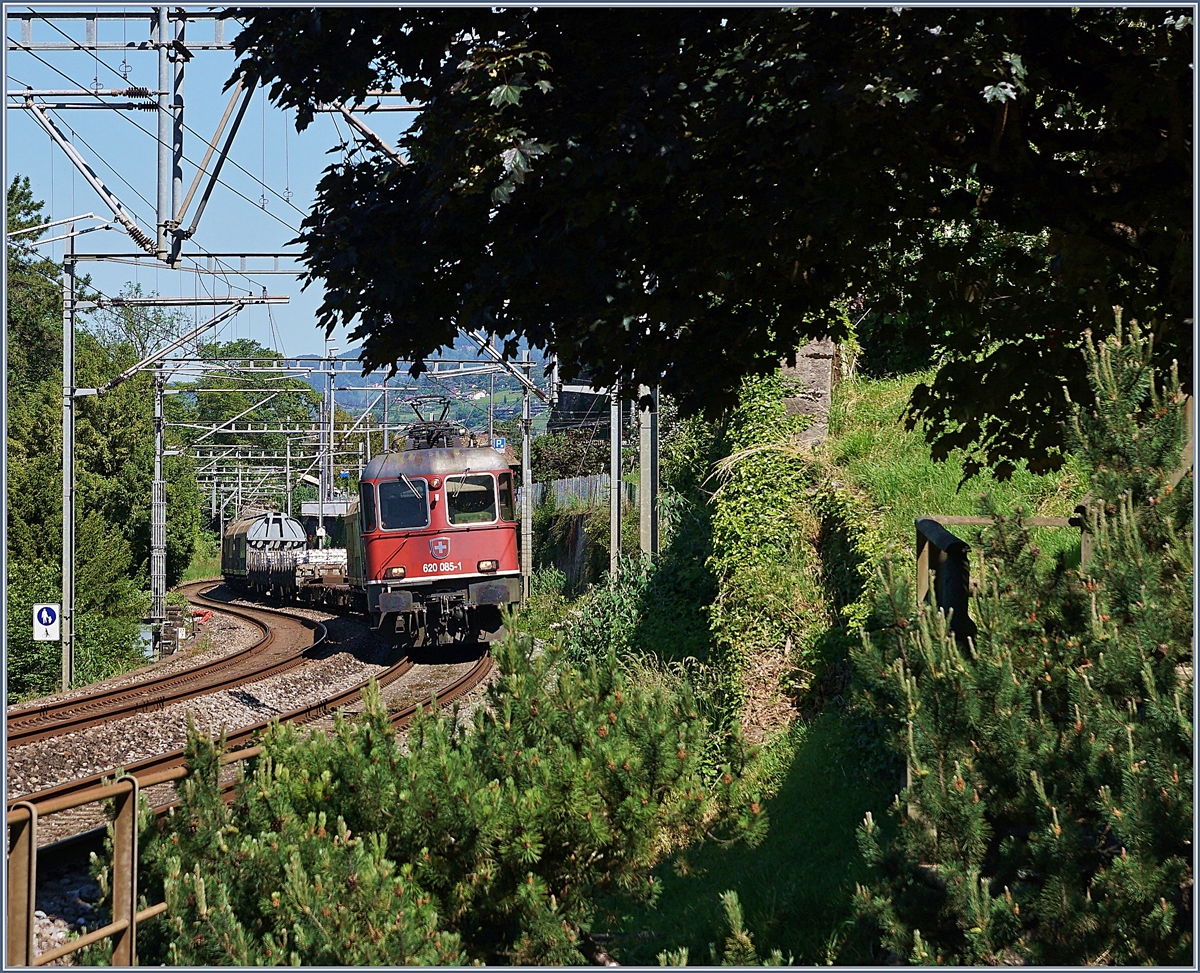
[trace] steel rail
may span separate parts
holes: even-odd
[[[316,632],[312,643],[297,654],[288,656],[267,666],[230,675],[230,670],[267,651],[275,640],[275,631],[248,610],[236,608],[201,592],[189,596],[190,603],[213,605],[225,613],[251,622],[262,630],[264,636],[253,644],[226,656],[181,672],[159,676],[99,692],[44,704],[9,714],[7,721],[8,747],[18,746],[74,732],[106,722],[142,713],[157,711],[175,703],[222,689],[233,688],[292,670],[310,660],[312,650],[327,640],[327,630],[323,624],[288,615],[297,623]],[[202,581],[182,588],[199,588],[212,582]],[[278,614],[268,607],[253,610]]]
[[[37,848],[40,863],[53,863],[102,848],[108,826],[100,826]],[[476,687],[492,670],[491,656],[483,656],[472,668],[430,696],[429,705],[436,699],[438,707],[451,704]],[[61,787],[37,793],[25,800],[15,799],[8,804],[9,824],[13,823],[14,814],[18,814],[17,805],[36,804],[42,814],[48,813],[43,802],[68,803],[66,795],[73,794],[76,801],[86,789],[69,792]],[[187,778],[189,771],[185,763],[180,763],[157,771],[146,769],[130,774],[138,779],[139,788],[144,789]],[[419,701],[400,708],[389,716],[395,729],[404,729],[427,703]],[[251,746],[223,753],[218,761],[222,766],[244,761],[260,755],[262,746]],[[161,816],[178,806],[177,800],[151,808],[156,815]],[[232,800],[238,780],[226,782],[222,787],[226,802]],[[111,772],[90,785],[98,790],[113,777]]]
[[[184,748],[176,750],[72,781],[29,795],[16,796],[8,799],[8,808],[19,802],[39,803],[58,799],[97,787],[120,772],[140,778],[180,768],[184,765]],[[220,735],[226,747],[238,747],[246,745],[275,721],[305,723],[322,717],[359,696],[370,680],[364,681],[330,697],[233,731],[223,731]],[[380,687],[389,685],[413,669],[413,662],[406,657],[376,677]]]
[[[110,937],[114,939],[113,959],[115,965],[136,966],[136,924],[168,912],[166,901],[137,910],[137,891],[139,866],[137,809],[142,789],[189,777],[190,769],[185,765],[139,777],[128,774],[94,788],[33,803],[23,801],[10,808],[7,815],[11,848],[7,912],[9,923],[7,939],[9,965],[43,966],[74,953],[92,943]],[[112,838],[113,890],[111,904],[111,922],[42,953],[36,953],[34,929],[37,864],[42,857],[36,845],[39,817],[108,799],[114,800],[115,810]],[[444,687],[443,704],[471,690],[490,672],[491,660],[485,655],[469,670]],[[103,846],[105,828],[97,828],[58,844],[71,845],[67,855],[93,845]],[[247,761],[262,754],[262,746],[255,746],[219,755],[221,766]],[[224,803],[236,801],[245,773],[221,784]],[[406,723],[425,705],[418,701],[393,714],[392,721],[397,727]],[[177,803],[154,807],[156,816],[165,817]]]

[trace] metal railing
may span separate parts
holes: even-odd
[[[932,594],[937,608],[950,614],[950,629],[960,641],[976,636],[977,627],[969,615],[968,600],[973,592],[970,579],[967,543],[946,529],[947,526],[992,526],[995,522],[991,517],[932,515],[915,519],[916,537],[917,599],[920,604]],[[1022,525],[1030,527],[1075,527],[1080,529],[1080,565],[1086,565],[1092,556],[1093,535],[1084,526],[1085,501],[1076,507],[1076,517],[1030,517],[1021,519]]]
[[[938,609],[954,608],[956,620],[961,607],[961,618],[969,622],[966,611],[966,599],[970,592],[969,570],[966,559],[967,544],[946,530],[945,526],[990,526],[995,523],[991,517],[933,515],[916,519],[917,602],[925,601],[930,592],[930,570],[934,571],[934,595]],[[1080,567],[1087,566],[1093,554],[1094,536],[1086,527],[1087,512],[1093,501],[1090,493],[1076,506],[1072,517],[1030,517],[1021,519],[1022,525],[1032,527],[1075,527],[1081,530]],[[1180,457],[1180,465],[1166,480],[1174,489],[1195,465],[1195,403],[1193,395],[1184,397],[1184,420],[1187,438]],[[959,636],[959,629],[952,620],[951,629]],[[934,551],[931,568],[931,546]],[[975,624],[969,623],[973,634]]]
[[[137,924],[167,911],[166,901],[137,911],[138,839],[137,812],[140,790],[187,777],[191,770],[184,766],[142,776],[122,775],[114,783],[38,802],[17,802],[6,813],[9,832],[7,907],[7,966],[43,966],[108,937],[114,939],[112,961],[114,966],[135,966]],[[111,922],[52,949],[35,956],[35,915],[39,818],[105,800],[114,800]],[[262,753],[257,746],[226,754],[219,759],[222,765],[249,759]]]

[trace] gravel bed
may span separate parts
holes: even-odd
[[[329,637],[312,662],[290,672],[232,689],[174,704],[154,713],[138,714],[115,722],[87,728],[79,732],[14,748],[8,752],[7,791],[9,797],[45,789],[66,781],[102,772],[182,747],[186,741],[189,717],[198,729],[215,734],[223,728],[232,730],[257,723],[299,706],[317,702],[358,683],[388,667],[394,660],[394,652],[384,639],[370,632],[360,620],[326,615]],[[82,808],[61,816],[83,814],[90,809]],[[58,815],[46,821],[48,828]]]
[[[231,728],[261,721],[279,712],[326,698],[395,663],[395,649],[357,619],[311,609],[289,608],[289,613],[326,623],[330,635],[320,658],[298,670],[229,691],[185,701],[153,714],[142,714],[74,734],[17,748],[9,754],[7,781],[9,795],[40,789],[182,746],[186,739],[186,725],[189,714],[198,728],[215,732],[222,726]],[[43,877],[38,886],[35,919],[35,953],[58,947],[74,931],[102,920],[93,913],[100,893],[85,867],[72,872]],[[418,664],[410,675],[384,690],[384,701],[394,710],[426,698],[474,665],[474,659],[460,662]],[[103,811],[96,805],[50,816],[39,822],[39,845],[105,822]],[[244,646],[258,637],[257,629],[243,621],[220,614],[207,626],[210,632],[223,632]],[[487,685],[497,677],[494,670],[459,702],[461,720],[470,720],[475,709],[484,702]],[[134,681],[139,674],[162,672],[165,665],[186,666],[185,657],[177,657],[109,682]],[[144,792],[152,804],[173,800],[173,785],[167,783]],[[332,729],[332,716],[310,723],[313,729]],[[74,965],[74,957],[68,956],[50,965]],[[345,709],[351,717],[361,712],[361,703]],[[262,607],[243,599],[233,599],[230,604]],[[218,651],[226,653],[237,650],[223,641]]]
[[[420,663],[402,679],[382,690],[383,699],[390,712],[394,712],[418,702],[428,702],[433,693],[465,674],[475,664],[475,660],[461,662],[441,663]],[[483,694],[488,683],[496,677],[493,669],[481,684],[457,701],[460,708],[460,721],[468,719],[483,698]],[[312,732],[332,732],[334,721],[332,714],[307,725]],[[341,709],[347,718],[354,719],[362,714],[363,706],[360,699]]]
[[[97,927],[102,924],[96,911],[100,896],[100,887],[91,877],[88,867],[82,864],[74,869],[57,873],[54,877],[38,882],[35,900],[34,927],[34,948],[36,956],[62,945],[71,933],[79,932],[86,926]],[[76,955],[68,955],[45,965],[52,966],[76,966]]]

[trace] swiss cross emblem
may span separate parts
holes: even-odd
[[[450,545],[449,540],[443,537],[430,539],[429,543],[431,555],[436,559],[442,560],[448,556],[450,549]]]

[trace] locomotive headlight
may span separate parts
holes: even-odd
[[[493,559],[479,561],[477,567],[478,571],[482,573],[498,571],[498,561]]]
[[[405,577],[406,573],[405,567],[401,566],[393,566],[385,569],[384,574],[384,579],[401,579]]]
[[[430,486],[435,490],[439,488],[441,484],[440,478],[434,477],[430,482]]]

